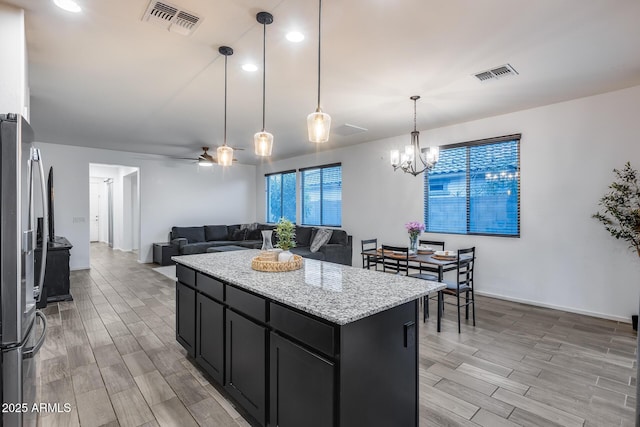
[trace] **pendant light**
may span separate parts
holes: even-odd
[[[222,166],[231,166],[233,161],[233,148],[227,145],[227,62],[228,56],[233,55],[233,48],[226,46],[221,46],[219,49],[219,53],[225,56],[224,93],[224,140],[223,145],[217,148],[217,163]]]
[[[255,16],[258,22],[263,25],[263,68],[262,115],[262,130],[254,135],[255,154],[259,156],[270,156],[272,151],[273,141],[273,135],[265,130],[265,104],[266,70],[266,25],[273,23],[273,15],[267,12],[260,12]]]
[[[308,115],[307,119],[309,142],[323,143],[328,142],[331,122],[331,117],[327,114],[322,112],[320,104],[321,71],[321,24],[322,4],[322,0],[319,0],[318,50],[318,102],[316,111]]]
[[[424,157],[419,142],[419,131],[417,131],[416,114],[416,101],[421,98],[418,95],[409,97],[414,103],[414,129],[411,133],[411,145],[405,146],[403,154],[398,150],[391,150],[390,155],[391,164],[394,170],[400,169],[404,172],[416,176],[426,171],[430,170],[435,166],[439,159],[439,147],[427,147]],[[417,165],[419,160],[422,165]]]

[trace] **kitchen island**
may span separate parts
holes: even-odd
[[[209,375],[247,412],[253,425],[287,427],[312,426],[418,426],[418,298],[443,288],[439,283],[308,259],[301,270],[282,273],[270,273],[251,270],[251,260],[259,251],[248,250],[172,257],[176,264],[176,339]]]

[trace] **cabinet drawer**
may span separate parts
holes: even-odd
[[[226,303],[232,308],[240,312],[261,322],[266,322],[266,301],[260,297],[231,286],[226,286]]]
[[[334,341],[334,336],[335,328],[324,323],[274,303],[270,304],[270,323],[273,328],[302,342],[324,353],[332,356],[335,354]]]
[[[176,274],[178,281],[189,286],[194,287],[196,286],[196,281],[195,279],[196,275],[195,271],[181,264],[176,264]]]
[[[224,284],[218,280],[205,275],[201,273],[197,273],[197,289],[203,293],[215,299],[222,302],[224,293]]]

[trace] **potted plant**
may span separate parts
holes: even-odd
[[[601,198],[599,204],[603,208],[603,212],[598,212],[592,216],[603,223],[606,229],[613,237],[627,241],[629,244],[629,248],[635,249],[640,258],[640,187],[638,181],[638,172],[632,168],[630,162],[627,162],[622,170],[614,169],[613,171],[616,176],[616,180],[609,186],[610,191]],[[633,315],[632,322],[635,330],[637,330],[637,325],[638,315]]]
[[[293,254],[288,250],[296,246],[295,237],[295,226],[289,219],[281,218],[277,224],[276,229],[276,233],[278,240],[276,247],[282,249],[282,251],[278,256],[278,261],[283,262],[287,262],[293,259]]]

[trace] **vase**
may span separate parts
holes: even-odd
[[[273,230],[262,230],[261,234],[262,232],[263,241],[261,250],[263,251],[267,251],[273,249],[272,240],[272,238]]]
[[[293,253],[287,250],[288,251],[283,251],[278,254],[278,261],[281,262],[289,262],[293,260]]]
[[[415,254],[417,253],[418,241],[418,236],[416,235],[410,235],[410,241],[409,248],[409,252]]]

